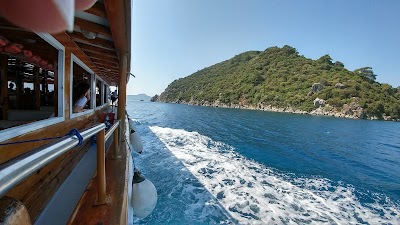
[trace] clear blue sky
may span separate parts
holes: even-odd
[[[308,58],[316,59],[325,54],[329,54],[335,61],[342,61],[347,69],[351,70],[370,65],[378,76],[377,81],[390,84],[395,87],[400,86],[400,0],[337,0],[333,1],[319,0],[204,0],[133,0],[132,20],[132,72],[137,78],[131,77],[128,87],[128,94],[144,93],[152,96],[161,93],[173,80],[187,76],[199,70],[230,58],[245,51],[254,50],[264,51],[267,47],[289,45],[294,47],[303,55]]]

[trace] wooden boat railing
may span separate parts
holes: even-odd
[[[78,145],[79,141],[76,136],[67,136],[55,141],[47,144],[29,152],[14,158],[0,165],[0,197],[4,196],[7,192],[35,172],[66,152],[72,149]],[[80,132],[84,142],[85,141],[96,135],[97,153],[97,160],[98,198],[96,204],[100,205],[102,204],[106,204],[106,185],[105,162],[105,142],[114,134],[114,151],[113,155],[115,159],[119,157],[119,131],[120,121],[116,120],[113,125],[105,134],[106,125],[102,123],[86,129]]]

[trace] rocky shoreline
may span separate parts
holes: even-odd
[[[320,116],[328,116],[342,118],[357,119],[379,120],[400,122],[400,120],[396,120],[392,119],[388,116],[382,115],[382,119],[375,116],[370,116],[364,113],[364,110],[358,104],[358,99],[354,97],[354,100],[349,104],[344,104],[342,111],[336,108],[324,103],[324,100],[320,99],[314,100],[314,105],[317,108],[310,112],[304,111],[290,107],[281,108],[270,105],[259,104],[255,106],[243,104],[228,104],[222,103],[218,101],[212,102],[205,101],[195,102],[177,101],[169,102],[167,103],[181,104],[194,105],[211,107],[228,108],[255,110],[274,112],[290,113],[297,114],[304,114]]]

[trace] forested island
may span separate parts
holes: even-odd
[[[250,51],[239,54],[230,59],[200,70],[186,77],[174,81],[159,95],[154,96],[152,101],[166,102],[207,106],[250,109],[331,116],[364,119],[376,119],[400,121],[400,87],[395,88],[388,84],[376,82],[376,76],[371,67],[365,67],[351,71],[347,70],[342,62],[332,60],[329,55],[325,55],[316,60],[309,59],[299,54],[295,48],[287,45],[281,48],[272,46],[264,51]]]

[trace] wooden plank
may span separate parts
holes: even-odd
[[[33,174],[10,191],[6,195],[22,201],[27,207],[31,215],[31,218],[36,218],[45,205],[74,167],[76,162],[80,159],[82,155],[79,155],[78,159],[74,160],[80,153],[81,149],[85,151],[84,146],[81,146],[66,153]],[[107,108],[107,107],[97,111],[95,113],[86,115],[41,129],[9,140],[10,142],[47,137],[61,136],[67,133],[70,129],[75,128],[80,130],[86,127],[93,126],[96,121],[102,121]],[[30,151],[49,142],[50,141],[43,141],[10,146],[4,146],[0,148],[0,162],[6,161],[19,155]]]
[[[73,169],[87,151],[91,144],[89,140],[85,145],[75,150],[72,150],[64,154],[47,166],[47,167],[37,172],[43,173],[42,177],[32,188],[32,190],[24,201],[24,203],[29,210],[32,220],[36,220],[41,211],[43,210],[46,205],[42,202],[48,202],[59,187],[62,183],[69,175]]]
[[[101,52],[100,54],[97,50],[98,49],[87,50],[84,46],[83,51],[90,57],[94,57],[108,59],[106,58],[113,59],[114,59],[118,61],[118,57],[116,52],[110,52],[109,54]]]
[[[118,69],[118,63],[114,61],[110,61],[102,59],[92,58],[91,57],[92,62],[96,64],[103,64],[108,67],[108,66],[111,67],[116,67],[114,68]]]
[[[120,155],[119,146],[119,128],[117,127],[114,131],[113,138],[114,138],[113,142],[114,146],[114,159],[117,159],[121,157]]]
[[[34,84],[35,96],[35,100],[36,110],[40,110],[41,101],[40,96],[41,98],[40,89],[40,83],[39,72],[39,68],[35,66],[33,70],[34,78]],[[56,88],[55,90],[57,90]]]
[[[96,33],[112,38],[111,32],[109,27],[105,26],[89,21],[76,17],[75,18],[75,25],[79,27],[84,30]]]
[[[113,62],[118,64],[119,62],[117,58],[115,57],[111,57],[108,55],[104,55],[96,53],[85,51],[85,52],[89,57],[91,59],[96,59],[108,61]]]
[[[84,12],[86,12],[100,17],[107,18],[107,15],[105,10],[104,3],[101,2],[99,1],[97,2],[89,9]]]
[[[99,54],[104,54],[110,57],[118,57],[117,54],[117,52],[115,51],[102,48],[94,47],[96,46],[89,45],[82,43],[75,43],[84,51],[93,52]]]
[[[1,83],[1,101],[3,121],[8,119],[8,79],[7,70],[8,60],[8,56],[4,55],[0,55],[0,63]]]
[[[103,129],[98,133],[97,134],[97,144],[96,142],[97,148],[97,175],[96,173],[97,179],[97,184],[98,192],[97,196],[96,205],[101,205],[106,204],[106,180],[105,159],[105,129]]]
[[[114,69],[114,70],[118,69],[118,65],[115,65],[117,64],[101,61],[97,61],[99,60],[92,59],[94,64],[98,66],[102,66],[110,69]]]
[[[87,126],[91,125],[90,117],[94,114],[86,114],[88,115],[81,116],[67,121],[43,128],[34,131],[8,140],[5,142],[12,142],[28,140],[45,137],[52,137],[65,135],[67,132],[73,128],[82,129]],[[0,164],[15,157],[24,153],[30,150],[41,146],[45,144],[49,143],[49,141],[37,141],[39,142],[24,143],[16,145],[8,145],[0,147]],[[70,98],[65,98],[66,100]]]
[[[83,195],[68,222],[67,225],[90,224],[127,224],[128,196],[127,190],[128,190],[129,163],[128,158],[130,153],[127,150],[126,144],[120,146],[120,153],[122,157],[117,159],[112,159],[113,150],[109,149],[106,154],[106,170],[107,190],[106,188],[107,196],[107,205],[94,206],[97,196],[97,180],[93,178],[86,189],[87,190]],[[111,144],[109,148],[113,148]]]
[[[100,70],[102,70],[102,72],[107,73],[112,73],[116,75],[119,75],[118,68],[112,67],[114,68],[110,68],[103,65],[97,65]]]
[[[74,33],[68,33],[69,36],[76,42],[78,42],[91,45],[98,46],[115,51],[115,47],[113,42],[108,40],[103,39],[98,37],[92,40],[88,39],[81,33],[77,32],[72,32]]]

